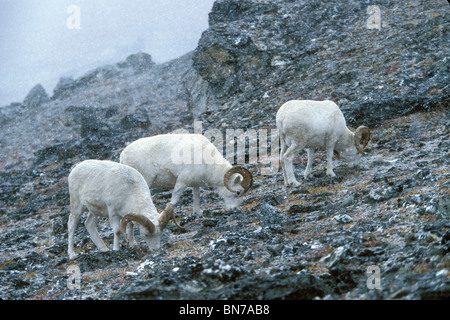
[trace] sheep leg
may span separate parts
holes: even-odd
[[[203,212],[200,208],[200,188],[198,187],[193,187],[193,209],[195,214],[199,217],[203,215]]]
[[[311,148],[307,148],[307,157],[308,155],[307,165],[304,173],[304,177],[306,180],[311,173],[312,169],[312,164],[314,160],[315,153],[315,149]]]
[[[114,236],[113,246],[113,250],[119,250],[120,248],[120,223],[121,217],[118,215],[112,215],[114,216],[110,217],[110,222],[113,230]]]
[[[76,255],[74,251],[74,235],[82,214],[82,206],[78,204],[79,203],[75,204],[71,197],[71,203],[70,205],[71,209],[71,213],[69,217],[68,224],[68,250],[69,258],[73,260],[76,256]]]
[[[187,186],[183,183],[178,182],[178,179],[177,182],[176,182],[172,193],[172,197],[170,203],[175,206],[178,202],[183,192],[186,188]]]
[[[281,161],[282,161],[285,180],[286,185],[291,185],[295,187],[299,186],[301,184],[296,180],[293,165],[293,160],[298,150],[298,145],[293,141],[291,141],[291,144],[286,151],[281,157]]]
[[[85,226],[92,240],[96,245],[99,250],[104,252],[109,250],[103,241],[98,233],[96,225],[97,225],[97,219],[96,215],[95,215],[90,212],[89,213],[85,222]]]
[[[334,172],[333,173],[333,168],[332,159],[334,152],[334,147],[330,147],[332,148],[327,148],[326,152],[327,162],[327,170],[326,172],[327,176],[334,177],[336,176]]]
[[[287,185],[287,178],[286,173],[285,166],[283,163],[283,158],[286,151],[286,145],[285,136],[281,131],[280,134],[280,160],[282,164],[282,171],[284,180]]]
[[[134,237],[134,225],[131,221],[127,226],[127,234],[128,242],[130,247],[134,247],[136,244]]]

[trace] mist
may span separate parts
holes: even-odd
[[[50,96],[60,77],[65,76],[78,77],[99,66],[123,61],[128,55],[142,51],[150,54],[156,63],[162,63],[173,59],[195,49],[202,32],[208,28],[208,15],[215,0],[134,0],[130,1],[116,0],[47,0],[43,1],[17,0],[0,0],[0,106],[4,106],[12,102],[21,102],[33,86],[39,83],[43,85]],[[78,13],[72,9],[78,9]]]

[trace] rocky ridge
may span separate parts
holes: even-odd
[[[93,132],[101,131],[103,137],[125,134],[130,136],[130,132],[145,129],[149,132],[158,132],[180,126],[190,119],[190,113],[187,109],[185,95],[181,82],[182,75],[191,67],[191,53],[178,59],[159,65],[151,61],[151,56],[142,52],[130,56],[123,62],[98,68],[76,79],[62,77],[55,88],[51,98],[41,99],[43,87],[39,85],[32,89],[23,104],[15,103],[0,109],[1,134],[0,139],[0,170],[15,168],[29,168],[40,154],[49,152],[44,148],[58,149],[62,152],[74,147],[80,139],[87,138]],[[105,148],[114,148],[114,144]],[[35,88],[41,88],[37,93]]]

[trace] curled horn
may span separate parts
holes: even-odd
[[[179,225],[175,217],[174,212],[174,206],[170,203],[169,202],[166,206],[166,207],[163,212],[162,212],[158,221],[159,221],[159,225],[161,232],[166,227],[170,219],[171,217],[177,226],[180,229],[184,231],[186,229]]]
[[[244,193],[246,193],[251,187],[253,183],[253,177],[250,171],[243,167],[237,166],[231,168],[225,173],[224,178],[224,184],[227,189],[232,192],[235,193],[236,191],[231,188],[229,184],[231,176],[236,173],[240,174],[243,178],[241,182],[241,184],[244,189]]]
[[[364,126],[359,126],[355,131],[354,137],[355,145],[359,153],[364,154],[363,148],[367,145],[370,139],[370,130],[368,127]]]
[[[155,232],[155,226],[148,218],[141,214],[135,213],[131,213],[124,216],[121,221],[121,230],[124,237],[128,243],[128,239],[126,235],[126,228],[129,222],[135,222],[143,226],[151,234]]]

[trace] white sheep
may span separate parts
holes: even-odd
[[[144,179],[140,173],[129,166],[106,160],[86,160],[76,165],[71,171],[68,178],[70,198],[70,214],[68,222],[68,252],[70,259],[75,258],[74,245],[74,233],[84,210],[87,209],[89,213],[86,219],[85,224],[91,238],[100,251],[109,251],[98,233],[96,226],[98,217],[108,217],[114,233],[113,250],[119,250],[120,229],[128,242],[130,246],[134,246],[133,225],[128,222],[134,222],[140,225],[141,235],[151,250],[158,249],[160,245],[160,235],[172,217],[177,225],[174,215],[174,207],[169,203],[160,215],[152,201],[150,192]],[[128,240],[125,234],[128,225]]]
[[[137,140],[126,147],[120,155],[120,162],[136,169],[142,174],[150,188],[173,188],[172,197],[170,202],[174,205],[178,202],[184,190],[190,186],[193,190],[193,208],[196,215],[203,215],[200,206],[200,188],[213,188],[223,198],[228,209],[235,208],[240,205],[244,194],[251,188],[253,181],[252,174],[245,168],[238,166],[232,166],[209,140],[200,134],[163,134]]]
[[[334,102],[330,101],[292,100],[282,105],[278,111],[276,117],[276,123],[279,131],[281,147],[280,156],[283,169],[284,180],[286,185],[299,186],[300,184],[295,177],[292,163],[294,158],[299,151],[306,149],[308,157],[307,167],[304,173],[305,180],[309,176],[311,172],[314,155],[316,149],[325,149],[327,160],[327,175],[331,177],[335,177],[332,164],[332,157],[334,152],[352,165],[356,165],[358,163],[364,148],[370,140],[370,132],[369,128],[362,126],[358,127],[354,132],[347,127],[345,119],[340,109]]]

